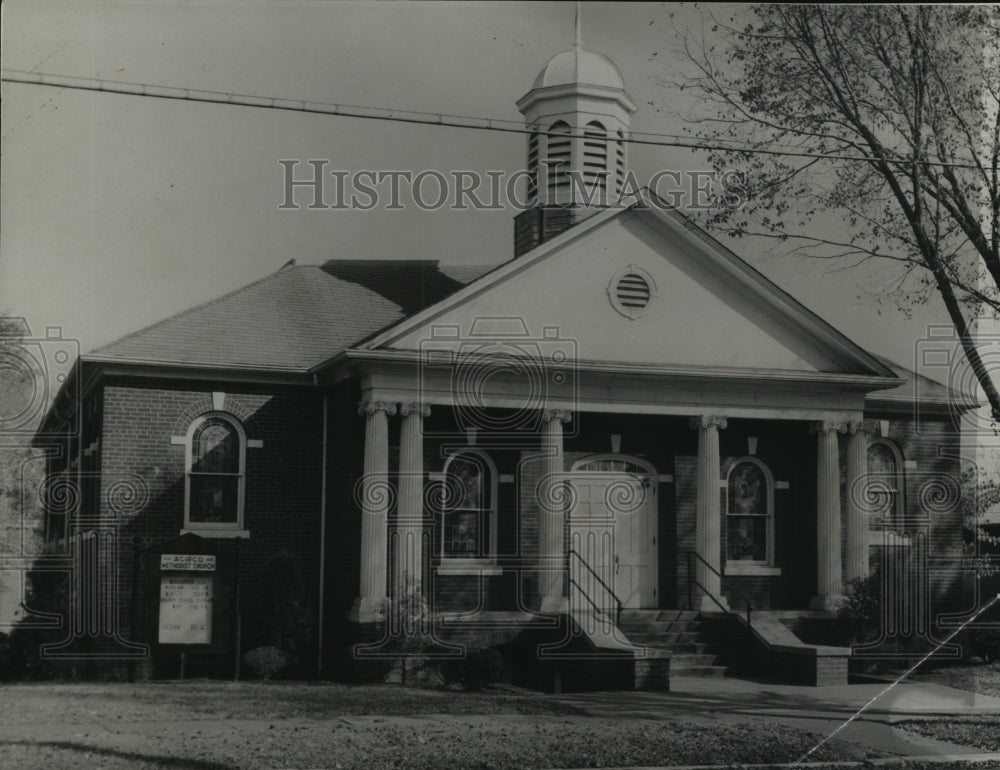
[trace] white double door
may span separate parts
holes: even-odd
[[[572,608],[585,610],[589,607],[610,613],[617,607],[614,596],[627,608],[651,608],[657,606],[655,593],[656,579],[656,484],[648,474],[607,471],[582,471],[571,474],[569,481],[571,490],[568,526],[569,531],[570,601]]]

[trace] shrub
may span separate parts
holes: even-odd
[[[426,660],[423,655],[427,646],[433,644],[433,614],[422,591],[420,583],[413,580],[411,576],[403,575],[403,582],[398,598],[382,600],[378,609],[379,617],[386,623],[389,634],[383,650],[394,654],[400,665],[400,678],[402,684],[407,685],[408,672],[412,672],[421,678]]]
[[[267,681],[282,670],[288,665],[288,658],[282,650],[271,646],[266,646],[253,649],[244,656],[244,663],[259,677]]]
[[[19,651],[17,650],[13,641],[7,634],[0,633],[0,681],[10,681],[20,677],[23,672],[23,665],[19,659]]]
[[[305,588],[298,556],[288,551],[279,551],[267,561],[256,582],[247,593],[255,598],[246,615],[247,647],[274,647],[285,655],[286,676],[302,676],[312,672],[310,664],[314,647],[314,615],[310,599]]]
[[[860,644],[876,638],[880,627],[878,623],[881,609],[881,577],[876,573],[864,578],[857,578],[849,582],[848,595],[839,612],[841,619],[847,623],[850,631],[850,642]]]
[[[378,658],[366,658],[356,657],[352,655],[348,667],[348,680],[357,684],[379,684],[384,683],[392,671],[395,661],[390,659]]]
[[[503,658],[499,651],[494,648],[474,648],[467,649],[464,659],[446,661],[442,667],[442,675],[447,684],[460,684],[467,689],[474,690],[479,690],[500,680],[503,669]]]

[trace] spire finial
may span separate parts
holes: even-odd
[[[576,2],[575,19],[575,40],[574,47],[579,51],[582,47],[581,12],[581,6],[580,2]]]

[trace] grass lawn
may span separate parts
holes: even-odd
[[[182,683],[17,685],[0,688],[0,765],[5,767],[79,770],[83,768],[191,768],[195,770],[234,768],[395,768],[405,770],[449,768],[525,768],[609,767],[720,763],[770,763],[794,761],[818,742],[820,736],[754,720],[745,724],[704,726],[645,719],[607,719],[579,715],[575,710],[540,696],[495,692],[471,693],[413,690],[389,686],[350,687],[330,684],[186,682]],[[873,753],[833,740],[814,754],[810,760],[861,760]]]
[[[288,768],[361,768],[377,770],[589,768],[714,764],[737,765],[795,762],[824,736],[753,718],[739,724],[689,724],[646,718],[614,719],[590,716],[545,696],[492,690],[477,693],[410,689],[392,686],[349,686],[324,683],[188,681],[128,684],[30,684],[0,686],[0,767],[54,770],[158,768],[201,770]],[[907,730],[998,751],[995,720],[969,716],[938,723],[923,721],[904,724]],[[809,761],[859,761],[886,755],[833,739],[809,757]],[[957,768],[963,765],[910,763],[907,768]],[[1000,768],[1000,762],[976,766]],[[988,732],[992,742],[979,740]]]
[[[931,668],[919,669],[909,677],[907,681],[918,681],[931,682],[985,695],[1000,697],[1000,663],[987,664],[979,663],[951,664],[944,664]]]
[[[956,716],[946,720],[918,720],[896,723],[895,727],[900,727],[908,731],[929,737],[969,746],[975,746],[987,751],[1000,752],[1000,716],[973,716]]]
[[[896,723],[897,727],[929,737],[970,746],[980,747],[985,751],[1000,752],[1000,717],[996,716],[956,716],[946,720],[918,720]],[[1000,664],[965,663],[965,664],[942,665],[915,672],[906,681],[919,681],[936,683],[967,691],[1000,698]]]
[[[573,715],[582,713],[573,707],[554,702],[540,696],[516,695],[493,691],[481,693],[407,689],[390,685],[352,686],[309,682],[273,683],[197,681],[145,683],[129,685],[88,683],[15,685],[0,690],[6,697],[0,698],[0,724],[31,724],[39,721],[67,723],[122,720],[141,722],[186,719],[325,719],[348,715],[414,715],[418,714],[479,715]]]

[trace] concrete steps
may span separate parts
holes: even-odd
[[[667,610],[625,610],[621,613],[619,628],[631,642],[655,649],[665,649],[671,652],[670,675],[708,677],[722,677],[727,667],[719,664],[718,656],[713,650],[712,639],[705,626],[698,618],[698,613],[693,611]]]

